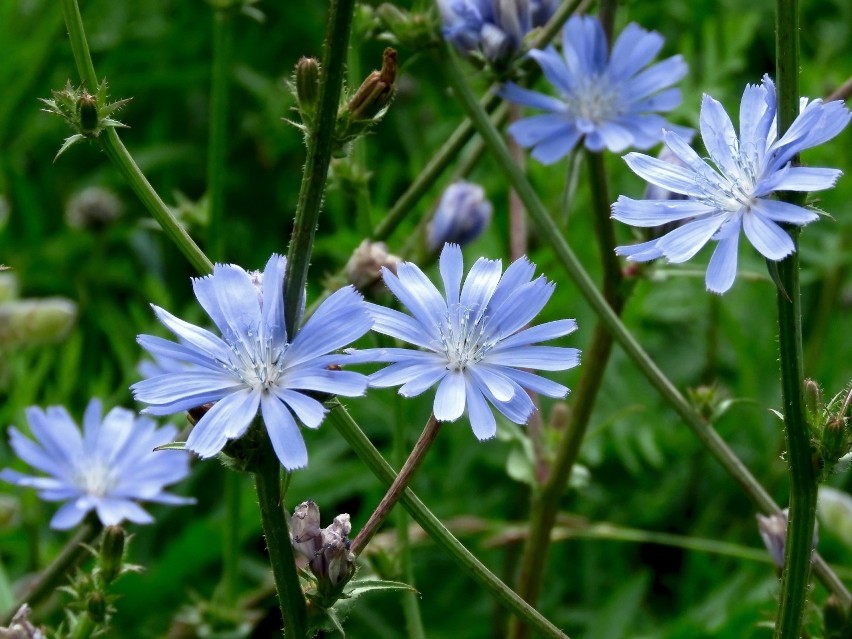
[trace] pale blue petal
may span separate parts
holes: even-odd
[[[697,154],[682,136],[675,131],[666,129],[663,134],[663,138],[666,145],[675,155],[682,164],[697,175],[693,178],[698,184],[690,191],[683,192],[687,194],[691,194],[704,192],[711,190],[726,192],[731,189],[728,181],[711,168],[707,162]]]
[[[683,167],[643,154],[633,152],[626,154],[623,158],[633,172],[652,184],[673,192],[688,195],[696,193],[696,176],[694,172]]]
[[[526,424],[532,414],[537,409],[525,390],[518,386],[512,399],[507,402],[501,402],[497,401],[488,393],[487,389],[482,389],[483,393],[496,409],[508,419],[514,423],[519,424]]]
[[[283,466],[290,471],[305,467],[308,461],[307,451],[304,440],[297,424],[288,409],[276,398],[269,394],[263,394],[261,398],[261,406],[265,425],[276,455]]]
[[[166,415],[196,407],[209,402],[217,401],[226,396],[246,387],[244,382],[228,374],[203,371],[194,371],[185,373],[168,374],[140,381],[131,386],[134,398],[149,405],[144,412],[155,415]]]
[[[766,87],[759,85],[747,85],[742,97],[740,107],[740,152],[742,157],[748,159],[755,164],[761,161],[765,154],[767,143],[767,135],[775,113],[774,101],[770,102]]]
[[[146,335],[137,335],[137,342],[156,358],[164,358],[182,363],[192,364],[216,371],[221,371],[224,363],[213,358],[206,352],[193,347],[154,336]],[[174,370],[157,370],[155,374],[145,376],[152,377],[165,373],[183,372],[188,368],[179,364]]]
[[[768,194],[774,191],[789,191],[808,192],[828,189],[833,187],[843,172],[837,169],[804,167],[798,166],[788,166],[773,173],[767,178],[761,181],[757,190],[759,196]]]
[[[250,276],[240,266],[216,264],[212,275],[193,279],[193,289],[199,302],[219,329],[226,341],[232,344],[251,343],[256,339],[261,322],[260,293],[253,283]]]
[[[160,321],[180,339],[210,357],[222,361],[229,361],[229,354],[231,350],[223,340],[206,330],[179,319],[156,305],[152,305],[153,310]]]
[[[531,281],[535,271],[535,265],[530,262],[526,256],[522,256],[511,263],[503,274],[497,287],[491,298],[489,305],[492,310],[500,307],[506,299],[514,295],[520,287]]]
[[[489,322],[486,329],[489,336],[502,338],[512,334],[530,322],[544,307],[551,297],[555,289],[555,285],[542,276],[516,290],[515,294],[499,305],[493,305],[489,310]]]
[[[608,150],[614,153],[619,153],[631,146],[634,142],[634,136],[632,131],[615,121],[602,122],[596,130],[604,144]],[[660,129],[660,138],[662,135],[662,129]]]
[[[482,361],[490,365],[511,366],[552,371],[565,370],[577,366],[579,362],[580,350],[573,348],[546,346],[527,346],[503,349],[498,346],[487,354]]]
[[[262,314],[264,327],[269,330],[269,336],[273,343],[287,343],[287,333],[284,312],[284,293],[283,286],[286,268],[286,257],[276,254],[272,254],[264,269],[263,278]]]
[[[338,290],[325,300],[296,335],[289,350],[284,355],[286,368],[293,367],[345,346],[358,339],[371,329],[373,322],[368,314],[361,295],[351,285]]]
[[[397,298],[412,314],[422,326],[426,337],[440,341],[440,336],[437,330],[438,323],[443,319],[447,312],[446,304],[438,291],[415,265],[403,262],[398,267],[398,274],[405,273],[405,282],[383,267],[383,279],[386,285]]]
[[[49,450],[32,441],[15,428],[10,427],[8,432],[12,449],[19,458],[32,467],[54,476],[70,479],[69,472],[71,467],[69,461],[64,452],[55,449]]]
[[[65,408],[56,406],[48,408],[46,412],[36,407],[30,407],[25,411],[30,429],[35,438],[47,454],[58,461],[68,460],[72,463],[82,457],[83,453],[82,438],[79,430]]]
[[[719,241],[709,263],[705,279],[706,286],[708,291],[721,295],[731,288],[735,279],[737,271],[737,258],[739,234],[738,230],[727,237]]]
[[[531,156],[538,161],[545,165],[550,165],[560,160],[568,155],[576,146],[582,134],[577,130],[572,128],[565,131],[561,131],[555,136],[548,140],[543,141],[536,145],[531,152]]]
[[[572,92],[571,74],[566,66],[566,60],[557,53],[556,49],[551,46],[544,50],[531,50],[528,55],[538,63],[548,81],[561,92],[568,95]],[[531,106],[539,106],[526,102]]]
[[[565,115],[544,114],[518,120],[509,125],[507,131],[519,145],[525,148],[531,147],[558,136],[570,136],[574,127]]]
[[[318,428],[322,422],[327,411],[320,402],[302,393],[290,390],[284,389],[273,388],[272,391],[280,400],[284,402],[287,406],[306,427],[313,428]]]
[[[217,402],[197,423],[187,439],[186,448],[194,452],[202,458],[210,457],[220,452],[229,439],[233,439],[242,435],[256,415],[261,397],[268,394],[250,389],[246,389],[241,391],[233,393]],[[279,403],[278,399],[272,400]]]
[[[402,396],[408,398],[418,396],[433,386],[445,377],[449,375],[449,371],[444,367],[432,367],[428,368],[424,368],[421,373],[409,380],[399,388],[398,393]]]
[[[522,88],[513,83],[508,83],[502,87],[499,93],[501,97],[511,102],[531,107],[543,109],[555,113],[565,113],[566,109],[565,103],[556,98],[534,91]]]
[[[657,239],[646,242],[632,245],[628,245],[616,247],[615,252],[617,255],[626,257],[630,261],[634,261],[643,262],[661,258],[663,255],[662,251],[657,246]]]
[[[634,75],[648,64],[658,55],[665,41],[659,33],[647,31],[635,23],[629,23],[618,37],[613,45],[609,70],[611,77],[618,79],[626,79]]]
[[[439,268],[444,286],[447,304],[448,308],[458,303],[460,298],[460,290],[463,273],[463,258],[460,246],[456,244],[449,243],[444,245],[439,260]],[[420,346],[425,346],[425,344],[407,340]]]
[[[462,311],[470,313],[472,317],[476,317],[488,303],[498,284],[502,274],[502,266],[500,260],[491,260],[484,258],[479,258],[473,266],[465,279],[460,298],[460,303]]]
[[[574,332],[577,328],[576,320],[572,319],[564,319],[545,323],[523,330],[501,340],[499,348],[510,348],[529,345],[537,342],[550,340],[564,336]]]
[[[455,421],[464,413],[465,405],[465,375],[459,371],[450,371],[441,381],[436,392],[433,407],[434,416],[439,421]]]
[[[281,382],[281,387],[300,390],[309,390],[349,397],[354,397],[363,395],[367,387],[368,379],[365,375],[350,371],[340,371],[320,369],[310,369],[306,370],[294,369]]]
[[[636,101],[631,104],[631,110],[635,113],[641,113],[649,111],[658,111],[665,112],[674,109],[680,105],[682,101],[682,93],[680,89],[674,88],[669,88],[655,95]],[[666,126],[661,124],[660,128],[669,128],[670,125]],[[661,118],[664,123],[666,121]],[[659,137],[663,137],[661,133]]]
[[[725,175],[738,175],[740,171],[737,160],[739,154],[738,141],[735,129],[727,113],[719,102],[705,94],[702,101],[700,116],[700,130],[705,146],[713,161]]]
[[[92,398],[86,408],[83,418],[83,445],[86,450],[91,450],[97,439],[98,428],[101,422],[102,412],[102,404],[100,400],[96,398]]]
[[[432,340],[424,330],[422,324],[410,316],[395,310],[386,308],[372,303],[367,303],[366,308],[374,322],[373,331],[428,349]]]
[[[445,369],[445,361],[417,360],[406,360],[406,361],[394,363],[370,375],[369,378],[371,387],[378,387],[382,388],[404,384],[418,377],[431,371],[439,371],[442,376]]]
[[[472,430],[475,436],[481,441],[489,439],[496,435],[496,421],[492,411],[478,387],[471,380],[466,380],[466,384],[465,388],[468,416]]]
[[[819,219],[819,214],[800,206],[778,200],[758,199],[753,203],[752,208],[757,214],[775,222],[787,223],[799,225],[804,225]]]
[[[546,396],[554,398],[564,398],[569,392],[568,387],[538,375],[533,374],[524,370],[507,367],[500,369],[506,376],[524,389]]]
[[[131,501],[123,499],[117,499],[103,498],[98,501],[96,508],[98,516],[101,521],[105,526],[116,525],[126,520],[139,524],[148,524],[154,521],[150,514],[135,503]]]
[[[77,507],[76,502],[70,502],[65,504],[55,513],[50,522],[50,527],[59,530],[66,530],[72,528],[80,523],[91,508],[82,509]]]
[[[621,195],[613,205],[613,211],[612,218],[630,225],[640,227],[654,227],[715,212],[714,208],[693,200],[635,200]]]
[[[503,373],[501,367],[494,367],[477,365],[468,366],[466,377],[474,380],[479,388],[486,387],[491,395],[498,401],[508,401],[514,396],[514,386],[508,378]]]
[[[743,217],[743,228],[747,237],[753,246],[766,258],[777,261],[782,259],[791,254],[796,249],[788,233],[774,222],[754,213],[746,213]]]
[[[670,263],[682,263],[692,258],[710,239],[719,229],[725,220],[724,214],[718,214],[688,222],[663,236],[656,241],[656,246]]]

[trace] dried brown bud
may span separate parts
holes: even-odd
[[[394,85],[398,68],[398,54],[393,48],[386,48],[383,55],[383,63],[380,71],[374,71],[366,78],[350,101],[347,108],[353,121],[369,120],[375,117],[390,103],[395,89]]]

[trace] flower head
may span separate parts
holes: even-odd
[[[153,421],[121,408],[114,408],[102,419],[102,406],[100,400],[92,399],[83,415],[83,435],[64,407],[56,406],[46,408],[31,407],[25,412],[35,443],[13,427],[9,429],[11,446],[21,460],[50,476],[31,476],[9,469],[0,472],[0,478],[15,485],[37,489],[41,498],[47,501],[66,501],[51,520],[51,528],[66,529],[76,525],[93,509],[106,527],[127,520],[142,524],[153,522],[152,517],[135,502],[142,501],[176,504],[194,503],[194,500],[171,495],[163,490],[166,485],[182,480],[189,472],[188,455],[181,451],[154,451],[155,447],[171,442],[177,433],[173,425],[158,429]]]
[[[484,189],[478,185],[460,180],[451,185],[445,190],[428,230],[428,243],[431,250],[436,251],[447,243],[466,244],[480,235],[487,227],[491,219],[493,208],[491,204],[485,197]]]
[[[502,90],[502,97],[520,104],[542,109],[548,113],[518,120],[507,129],[521,147],[533,148],[532,156],[544,164],[551,164],[568,155],[581,140],[589,150],[620,152],[631,146],[645,150],[662,139],[662,128],[673,128],[658,112],[668,112],[681,103],[681,90],[670,87],[686,75],[687,66],[679,54],[656,64],[650,64],[662,47],[665,40],[658,33],[646,31],[634,23],[628,25],[616,41],[610,55],[602,26],[595,17],[574,16],[567,22],[563,34],[563,51],[561,56],[552,46],[545,50],[533,50],[528,53],[541,67],[547,79],[562,95],[559,99],[509,83]]]
[[[506,60],[519,50],[523,38],[535,27],[543,26],[552,15],[555,9],[555,2],[551,0],[437,0],[444,25],[442,30],[446,39],[465,55],[479,54],[492,63]]]
[[[738,242],[741,228],[756,249],[769,260],[781,260],[794,251],[793,241],[780,224],[804,225],[817,219],[818,214],[803,207],[769,198],[777,191],[814,191],[832,187],[842,172],[835,169],[793,166],[791,160],[801,151],[818,145],[838,135],[849,122],[850,114],[841,101],[824,103],[820,100],[805,102],[800,114],[781,138],[777,137],[775,86],[766,75],[761,86],[748,85],[741,100],[739,137],[721,104],[709,96],[704,95],[700,117],[701,135],[715,169],[704,160],[675,132],[667,131],[664,138],[666,145],[678,158],[683,166],[636,153],[626,154],[625,159],[632,170],[650,183],[688,197],[684,201],[656,200],[639,201],[621,196],[613,207],[613,218],[634,226],[651,227],[685,219],[685,224],[655,240],[631,246],[618,247],[617,253],[635,261],[647,261],[664,257],[670,262],[679,263],[689,260],[710,240],[718,241],[706,274],[706,285],[709,291],[721,294],[731,287],[736,275]]]
[[[407,397],[418,395],[437,384],[433,412],[438,421],[454,421],[467,411],[474,434],[480,439],[494,437],[497,423],[488,403],[514,423],[525,423],[535,408],[524,388],[551,397],[565,397],[569,388],[522,369],[566,370],[579,364],[578,349],[533,345],[539,342],[567,335],[577,329],[574,319],[563,319],[524,329],[549,300],[555,287],[542,276],[532,279],[536,267],[525,258],[517,259],[503,274],[501,261],[481,258],[473,265],[462,286],[463,262],[459,245],[447,244],[440,255],[440,269],[445,291],[444,297],[415,264],[404,262],[398,266],[398,277],[384,270],[384,281],[397,298],[411,311],[412,315],[370,304],[376,331],[416,345],[423,350],[397,348],[362,350],[359,356],[365,360],[393,363],[370,376],[370,386],[385,387],[401,385],[400,394]]]
[[[180,339],[177,343],[149,335],[140,335],[137,341],[155,357],[165,357],[195,365],[190,370],[165,372],[132,385],[135,398],[149,405],[145,412],[162,415],[188,410],[210,402],[216,403],[196,424],[185,445],[201,457],[210,457],[221,451],[227,441],[241,437],[260,410],[276,455],[288,471],[307,464],[307,449],[294,417],[310,429],[320,426],[326,411],[321,402],[307,395],[306,390],[354,397],[363,394],[367,384],[365,375],[331,368],[346,361],[347,355],[332,353],[364,335],[372,325],[361,296],[351,287],[342,288],[326,299],[290,342],[284,321],[284,277],[287,258],[273,254],[263,272],[248,273],[238,266],[217,264],[212,275],[192,280],[197,299],[222,334],[221,338],[209,331],[180,320],[159,307],[153,307],[158,319]]]
[[[355,556],[350,550],[351,543],[348,536],[351,531],[350,515],[341,514],[334,518],[333,523],[323,529],[320,528],[320,513],[315,501],[306,501],[297,507],[291,519],[291,542],[295,550],[309,560],[309,568],[317,579],[320,588],[326,591],[338,588],[353,575],[355,568]]]

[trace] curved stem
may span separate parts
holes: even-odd
[[[434,541],[443,547],[463,571],[480,584],[506,608],[523,619],[544,637],[556,639],[568,639],[566,635],[521,598],[496,576],[459,542],[411,490],[406,488],[401,497],[401,502],[413,518]],[[344,438],[358,456],[378,479],[390,487],[397,475],[347,412],[343,406],[334,402],[327,418]]]
[[[25,603],[34,608],[44,600],[60,586],[69,573],[88,553],[86,545],[91,543],[102,530],[102,526],[97,518],[89,518],[81,526],[59,554],[20,595],[16,600],[11,609],[5,612],[0,619],[0,625],[7,627],[16,611]]]
[[[795,251],[777,265],[780,282],[787,291],[777,291],[780,363],[784,419],[791,487],[789,518],[779,606],[774,635],[775,639],[799,639],[809,582],[817,495],[817,477],[803,397],[803,367],[799,273],[798,228],[789,229]],[[798,75],[799,71],[798,0],[776,0],[776,37],[778,109],[778,136],[783,135],[799,113]],[[781,196],[783,200],[793,201],[797,198]]]
[[[485,113],[480,110],[458,67],[452,51],[444,49],[445,69],[453,89],[478,129],[498,166],[524,202],[531,219],[537,227],[541,239],[551,244],[556,256],[600,321],[661,396],[677,413],[694,434],[762,512],[781,513],[780,508],[713,427],[701,417],[647,354],[608,304],[565,240],[527,179],[514,164],[500,134],[490,123]],[[852,597],[824,562],[815,561],[816,571],[822,581],[848,606]]]
[[[285,314],[286,324],[292,337],[299,324],[312,247],[323,197],[334,141],[334,132],[344,77],[355,0],[331,0],[324,47],[318,96],[318,109],[317,118],[307,138],[307,155],[287,258]]]
[[[226,235],[224,231],[225,199],[225,162],[227,150],[227,123],[229,74],[232,36],[231,29],[231,15],[228,9],[214,9],[213,14],[213,59],[211,71],[211,79],[207,169],[207,191],[210,216],[208,225],[207,246],[213,260],[220,261],[225,258],[225,247]]]
[[[176,219],[147,180],[122,143],[114,128],[107,128],[98,138],[103,149],[146,208],[159,224],[169,238],[200,273],[212,272],[212,264]],[[91,90],[97,90],[98,82],[89,50],[77,0],[62,0],[63,10],[72,50],[79,73],[85,85]]]
[[[517,584],[517,593],[534,606],[538,600],[544,577],[546,560],[551,541],[551,534],[556,521],[560,500],[565,491],[587,430],[612,349],[613,341],[611,333],[598,321],[595,327],[590,347],[584,354],[580,381],[574,393],[575,400],[567,427],[560,441],[550,474],[539,494],[533,496],[529,535],[524,543]],[[622,288],[622,272],[614,251],[616,245],[614,231],[610,217],[610,198],[603,153],[587,152],[594,227],[599,246],[603,273],[603,294],[608,304],[616,314],[620,314],[623,305]],[[521,639],[529,636],[525,630],[514,624],[510,627],[510,637]]]
[[[357,555],[362,551],[399,500],[424,460],[426,454],[438,435],[441,423],[431,414],[425,427],[408,458],[381,501],[351,545],[351,551]]]
[[[280,465],[272,450],[264,429],[266,445],[260,455],[259,467],[255,474],[255,482],[260,508],[262,523],[284,624],[284,636],[288,639],[305,639],[307,635],[307,614],[306,603],[301,589],[290,539],[289,529],[283,510],[280,480]]]

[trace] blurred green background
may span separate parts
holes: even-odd
[[[38,99],[77,77],[58,3],[48,0],[7,0],[0,4],[0,261],[12,267],[24,298],[64,296],[79,304],[79,321],[61,344],[0,349],[0,425],[22,424],[26,405],[65,404],[78,418],[91,395],[128,407],[142,354],[134,339],[138,333],[164,334],[147,305],[154,302],[188,321],[205,322],[189,287],[192,269],[162,235],[96,144],[84,143],[52,161],[67,131],[61,119],[40,112]],[[770,637],[778,584],[774,567],[764,561],[680,548],[645,535],[639,543],[601,539],[592,529],[585,538],[560,541],[552,547],[541,605],[542,612],[576,639]],[[639,281],[625,313],[626,323],[681,390],[715,382],[722,396],[735,400],[716,427],[781,505],[788,499],[781,425],[770,409],[779,408],[774,291],[762,260],[748,247],[740,252],[740,275],[733,290],[720,300],[704,291],[702,262],[683,268],[658,268],[655,281]],[[588,521],[761,548],[752,505],[616,348],[580,459],[590,473],[564,497],[562,506],[581,530]],[[201,245],[205,247],[205,175],[213,11],[202,0],[85,0],[81,6],[98,75],[108,78],[113,98],[134,98],[117,117],[131,127],[120,135],[164,201],[177,209]],[[260,269],[272,251],[286,252],[304,156],[301,134],[281,119],[296,117],[285,82],[299,56],[320,54],[326,3],[261,1],[262,24],[242,16],[233,21],[233,56],[229,104],[225,260]],[[224,511],[221,499],[224,470],[213,460],[198,465],[179,491],[199,498],[195,508],[153,508],[158,524],[134,529],[130,560],[147,569],[122,581],[112,637],[166,637],[180,608],[211,596],[218,578]],[[446,520],[472,516],[458,534],[496,573],[510,579],[519,547],[510,533],[527,514],[526,461],[519,432],[506,426],[497,440],[478,444],[464,420],[444,430],[413,485],[426,504]],[[692,70],[683,83],[684,101],[672,119],[696,127],[700,95],[709,92],[735,114],[744,85],[773,72],[773,5],[770,1],[701,0],[687,3],[620,3],[616,29],[632,20],[666,35],[665,54],[683,53]],[[847,177],[818,200],[830,217],[806,229],[801,239],[806,371],[833,395],[852,379],[852,179]],[[434,55],[401,47],[399,93],[383,123],[362,144],[361,157],[371,174],[372,220],[377,223],[461,120],[461,109],[450,98]],[[413,563],[429,638],[470,639],[501,636],[503,613],[434,544],[417,543]],[[384,490],[328,425],[306,433],[311,465],[293,476],[287,506],[313,498],[328,521],[338,512],[350,512],[357,532]],[[802,93],[824,97],[852,75],[852,4],[843,0],[802,2]],[[45,529],[53,507],[8,486],[1,488],[0,557],[11,581],[44,564],[68,537]],[[308,302],[361,242],[344,164],[337,167],[317,234]],[[262,617],[254,637],[273,636],[277,623],[251,482],[244,478],[242,585]],[[346,403],[379,448],[389,452],[393,419],[406,421],[412,444],[430,412],[427,399],[401,402],[392,391],[371,391],[367,398]],[[539,321],[576,316],[582,329],[565,344],[586,347],[595,319],[545,244],[531,238],[530,257],[559,286]],[[496,210],[490,231],[464,250],[469,264],[479,255],[507,258],[507,196],[506,183],[487,156],[470,176],[484,186]],[[346,629],[351,639],[403,637],[404,623],[396,595],[362,599]],[[566,236],[592,274],[598,271],[583,174],[567,215]],[[852,578],[852,513],[846,512],[845,526],[823,522],[819,549],[849,583]],[[544,202],[561,219],[567,168],[528,163],[528,171]],[[363,28],[351,47],[352,85],[380,63],[384,44]],[[401,250],[449,181],[449,171],[388,241],[393,253]],[[111,192],[117,201],[97,203],[101,211],[122,213],[110,221],[80,226],[80,193],[94,187]],[[809,164],[849,169],[850,131],[804,158]],[[645,185],[616,157],[611,157],[611,193],[639,197]],[[392,552],[373,566],[393,577]],[[5,436],[0,444],[0,468],[12,462]],[[575,387],[578,369],[552,377]],[[848,493],[852,483],[847,472],[831,482]],[[821,604],[827,593],[816,584],[812,600]],[[629,241],[630,229],[618,227],[619,240]],[[554,405],[543,402],[545,420]]]

